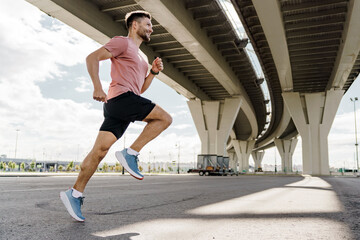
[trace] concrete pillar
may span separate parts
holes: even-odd
[[[232,140],[232,143],[234,147],[237,157],[239,160],[239,171],[242,172],[248,172],[249,170],[249,157],[253,149],[255,144],[255,140],[244,141],[240,140]]]
[[[341,90],[330,90],[325,92],[311,93],[307,93],[301,94],[297,92],[286,92],[282,94],[285,103],[298,131],[302,139],[303,167],[303,173],[307,174],[324,175],[329,175],[328,146],[328,135],[342,97],[345,91]]]
[[[235,173],[239,173],[239,166],[238,168],[239,164],[239,159],[236,154],[235,152],[234,154],[234,169]]]
[[[289,172],[293,172],[292,168],[293,164],[292,162],[292,158],[298,139],[296,138],[294,138],[289,140],[279,139],[275,139],[274,141],[278,151],[281,157],[282,167],[282,171],[286,173]]]
[[[237,173],[238,171],[237,167],[238,163],[238,159],[235,152],[231,151],[232,152],[228,152],[228,155],[230,159],[229,166],[232,169]]]
[[[250,154],[252,155],[255,165],[254,167],[255,169],[256,172],[259,168],[262,168],[261,165],[262,160],[265,153],[265,151],[255,151]]]
[[[218,156],[224,156],[226,153],[226,143],[230,134],[232,128],[241,106],[242,102],[242,97],[234,97],[232,98],[228,98],[223,101],[212,101],[190,100],[188,101],[188,105],[191,113],[198,133],[201,141],[201,154],[215,154]]]

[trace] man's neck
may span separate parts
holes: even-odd
[[[138,47],[139,49],[140,47],[140,46],[143,41],[144,40],[135,33],[130,32],[128,35],[128,38],[131,38]]]

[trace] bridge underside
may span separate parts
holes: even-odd
[[[142,44],[141,49],[150,61],[156,56],[160,56],[164,62],[164,70],[158,78],[189,99],[189,106],[203,145],[202,153],[215,154],[222,156],[227,155],[226,149],[240,161],[246,170],[251,151],[257,152],[276,145],[283,157],[292,155],[296,137],[299,133],[304,142],[316,139],[317,143],[308,145],[303,151],[314,152],[313,145],[322,150],[314,155],[304,155],[304,172],[316,174],[324,174],[328,173],[327,137],[341,97],[349,88],[360,72],[360,59],[359,55],[360,41],[360,20],[356,17],[360,11],[359,1],[351,0],[326,0],[322,1],[300,0],[231,0],[259,59],[269,91],[272,109],[270,122],[265,130],[267,118],[266,101],[250,59],[244,49],[248,39],[240,39],[230,23],[229,19],[217,0],[126,0],[120,1],[98,0],[79,0],[75,1],[57,0],[27,0],[48,14],[55,17],[102,44],[106,43],[111,37],[118,35],[127,35],[124,20],[125,13],[135,10],[147,10],[153,15],[153,32],[150,43]],[[318,135],[307,136],[309,129],[319,131]],[[258,163],[264,154],[254,154]],[[282,160],[290,170],[291,160]],[[318,119],[319,112],[328,119]]]
[[[360,26],[360,19],[357,17],[360,11],[359,2],[350,0],[326,0],[322,1],[298,0],[271,0],[267,1],[255,0],[232,0],[233,3],[260,60],[265,74],[272,85],[271,90],[274,99],[279,99],[274,109],[277,124],[271,125],[277,129],[257,141],[255,146],[256,152],[274,145],[273,138],[281,154],[280,146],[291,146],[290,142],[299,133],[303,141],[303,162],[304,172],[312,174],[328,174],[328,160],[327,137],[329,131],[342,95],[346,92],[359,74],[360,68],[359,62],[360,36],[356,29]],[[283,114],[277,114],[283,109]],[[322,117],[319,120],[319,113]],[[286,106],[282,109],[282,104]]]

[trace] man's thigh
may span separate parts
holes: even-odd
[[[93,150],[97,150],[106,151],[117,141],[117,139],[113,133],[108,131],[99,131],[99,132],[94,145]]]
[[[127,92],[116,97],[107,101],[109,102],[104,104],[104,114],[105,118],[111,117],[110,118],[127,122],[141,121],[145,119],[148,114],[152,111],[155,105],[152,101],[143,97],[137,95],[131,92]]]
[[[143,121],[147,122],[153,120],[158,120],[171,119],[171,116],[164,110],[160,107],[160,106],[156,105],[155,106],[153,109],[146,117]]]

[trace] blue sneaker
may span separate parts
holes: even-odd
[[[83,205],[83,201],[84,197],[82,197],[76,198],[72,196],[73,189],[70,189],[64,192],[60,192],[60,197],[67,210],[72,217],[76,220],[82,222],[86,219],[82,216],[81,209],[81,205]]]
[[[125,150],[115,152],[115,155],[117,159],[120,163],[129,173],[131,175],[137,179],[140,180],[141,180],[145,177],[140,173],[138,166],[138,157],[127,153],[127,149],[123,149]]]

